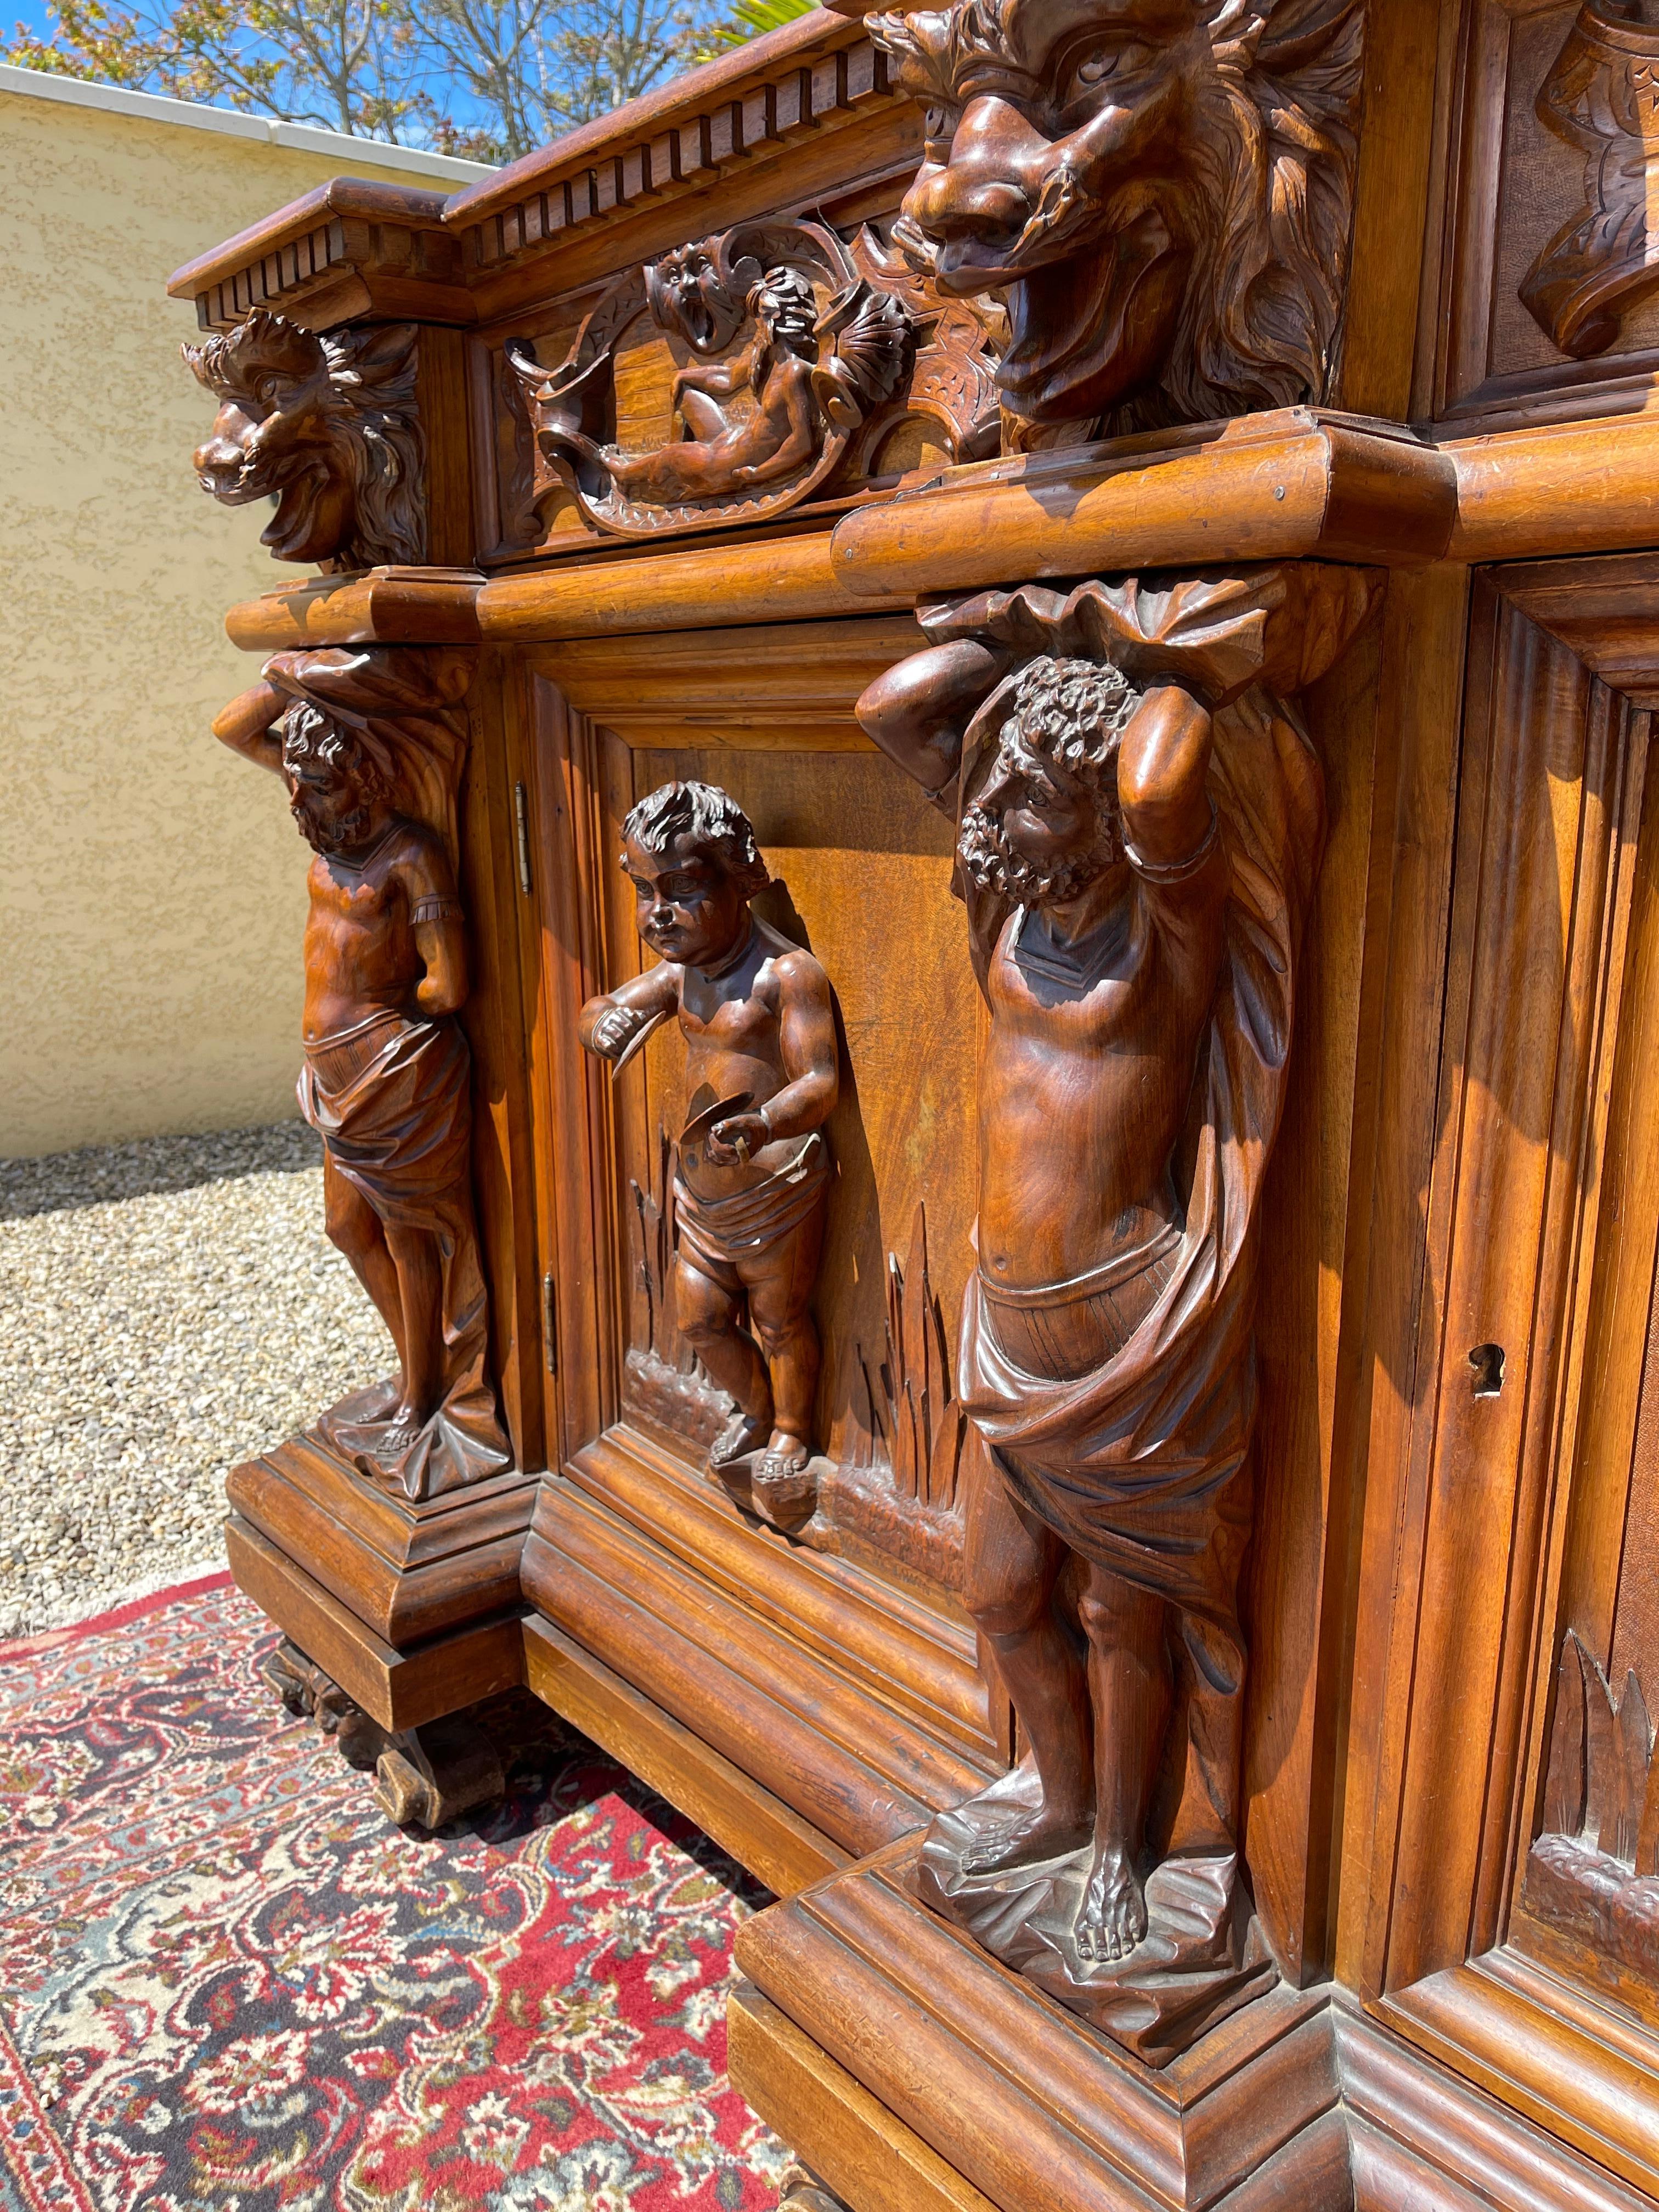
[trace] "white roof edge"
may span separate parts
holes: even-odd
[[[353,161],[441,180],[471,183],[495,173],[494,167],[372,139],[47,72],[0,64],[0,92],[37,97],[177,125],[250,138],[340,160],[347,174]]]

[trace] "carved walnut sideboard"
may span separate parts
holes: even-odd
[[[529,1735],[574,1723],[666,1795],[778,1894],[739,1938],[732,2075],[801,2160],[791,2201],[869,2212],[1632,2208],[1659,2204],[1659,780],[1647,777],[1659,665],[1659,9],[1644,0],[963,0],[923,13],[838,1],[452,198],[339,179],[177,272],[205,333],[187,360],[218,408],[194,465],[213,496],[258,507],[283,580],[226,618],[257,676],[215,734],[279,780],[312,854],[301,1109],[323,1137],[328,1229],[388,1324],[390,1368],[229,1478],[235,1576],[283,1632],[277,1686],[336,1731],[399,1819],[438,1822],[488,1798]]]

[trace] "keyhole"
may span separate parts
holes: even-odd
[[[1504,1377],[1505,1352],[1503,1346],[1494,1343],[1485,1343],[1474,1347],[1468,1355],[1470,1366],[1474,1371],[1473,1393],[1477,1397],[1496,1397],[1501,1394]]]

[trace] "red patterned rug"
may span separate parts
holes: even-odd
[[[256,1674],[274,1638],[255,1608],[216,1577],[74,1629],[0,1649],[0,2212],[758,2212],[773,2205],[787,2155],[726,2081],[724,2007],[734,1927],[765,1895],[680,1817],[596,1750],[570,1758],[499,1808],[428,1838],[389,1826],[367,1785],[310,1723],[290,1720]]]

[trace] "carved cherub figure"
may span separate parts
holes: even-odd
[[[376,680],[362,655],[278,654],[260,684],[220,715],[214,731],[234,752],[283,778],[297,827],[313,849],[306,936],[301,1110],[323,1139],[325,1225],[386,1323],[399,1360],[396,1376],[331,1408],[322,1432],[361,1467],[389,1474],[417,1499],[498,1472],[511,1462],[485,1370],[487,1313],[471,1187],[470,1050],[456,1017],[468,991],[464,917],[446,840],[431,823],[398,809],[396,751],[370,711]]]
[[[1247,1960],[1237,1872],[1245,1659],[1237,1584],[1251,1522],[1255,1266],[1261,1182],[1281,1110],[1300,932],[1323,840],[1322,777],[1310,747],[1266,679],[1294,690],[1326,664],[1366,606],[1364,586],[1340,574],[1281,572],[1152,587],[1086,584],[1067,597],[1035,586],[922,612],[937,643],[875,683],[858,707],[866,730],[953,816],[976,972],[990,1012],[981,1057],[978,1266],[964,1297],[957,1395],[987,1448],[970,1459],[964,1593],[1031,1747],[1015,1772],[934,1822],[921,1853],[923,1892],[1006,1957],[1112,2031],[1156,2039],[1165,2006],[1189,2037],[1271,1966]]]
[[[737,1409],[708,1457],[717,1475],[757,1451],[751,1483],[757,1504],[783,1516],[801,1499],[807,1475],[821,1349],[810,1309],[823,1236],[830,1160],[823,1129],[837,1102],[840,1062],[830,982],[817,961],[751,915],[750,902],[769,879],[749,818],[723,790],[694,782],[666,784],[638,804],[624,821],[623,864],[635,890],[637,928],[659,964],[583,1007],[580,1034],[586,1048],[615,1061],[647,1024],[673,1012],[686,1042],[690,1125],[677,1153],[674,1190],[678,1241],[675,1275],[678,1326]],[[729,1109],[705,1127],[709,1110],[725,1103]]]
[[[781,266],[770,270],[750,290],[745,305],[756,325],[751,341],[728,362],[688,365],[676,374],[672,396],[690,435],[635,459],[608,448],[604,461],[617,487],[627,497],[661,503],[704,497],[780,480],[807,465],[817,453],[823,430],[811,383],[817,356],[816,297],[809,280],[798,270]],[[742,394],[752,397],[752,408],[729,411],[720,404]]]

